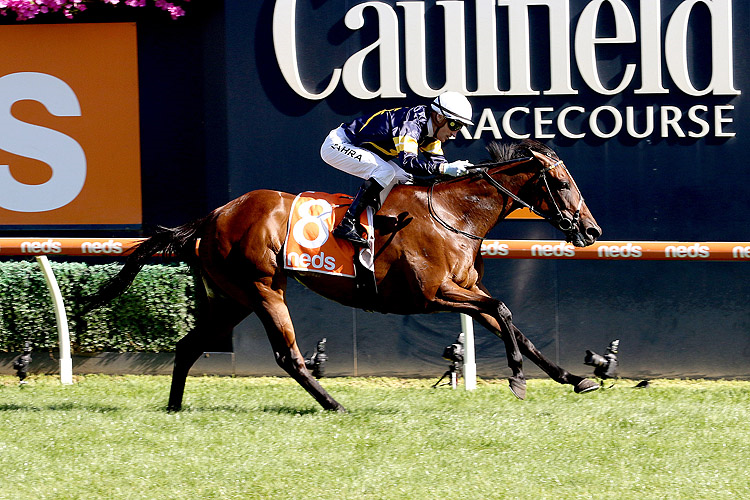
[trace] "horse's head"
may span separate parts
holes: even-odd
[[[591,246],[601,235],[601,230],[585,203],[582,194],[572,176],[562,161],[552,149],[536,141],[526,140],[507,149],[491,145],[489,149],[495,160],[517,157],[533,157],[532,161],[528,162],[529,168],[527,179],[518,194],[520,199],[530,206],[552,224],[565,234],[567,241],[578,247]]]

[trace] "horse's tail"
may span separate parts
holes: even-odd
[[[152,256],[158,253],[165,255],[172,255],[189,262],[194,259],[196,242],[201,236],[201,232],[204,227],[212,218],[212,214],[201,219],[173,228],[157,226],[155,234],[137,245],[135,249],[127,258],[121,270],[92,295],[86,297],[82,310],[84,314],[108,302],[122,294],[132,283],[137,275]]]

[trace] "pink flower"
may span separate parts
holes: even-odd
[[[121,0],[0,0],[0,15],[7,16],[10,11],[16,15],[16,20],[21,21],[31,19],[40,14],[62,11],[65,16],[70,19],[77,13],[86,10],[85,2],[91,2],[98,1],[107,4],[116,5],[120,4]],[[185,15],[184,9],[175,3],[164,0],[154,0],[154,6],[169,13],[173,20]],[[147,0],[124,0],[124,4],[129,7],[147,7]],[[186,3],[191,0],[180,0]]]

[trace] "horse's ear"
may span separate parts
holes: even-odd
[[[542,154],[552,159],[559,159],[555,151],[550,147],[545,144],[540,142],[533,139],[524,139],[520,144],[521,147],[528,150],[531,153],[537,152]]]

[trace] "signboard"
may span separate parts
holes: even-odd
[[[300,68],[306,66],[298,50],[297,17],[299,12],[296,0],[277,0],[273,17],[273,40],[277,63],[288,86],[299,96],[309,100],[326,99],[341,87],[355,99],[404,98],[407,90],[430,99],[446,89],[480,97],[599,96],[582,105],[570,103],[559,108],[545,104],[549,99],[535,99],[540,105],[519,105],[500,111],[489,107],[474,109],[475,129],[462,131],[465,139],[476,139],[490,134],[495,138],[576,139],[627,136],[634,139],[680,137],[732,137],[732,104],[701,101],[700,96],[736,96],[741,93],[734,84],[732,0],[685,0],[680,2],[601,0],[587,1],[578,15],[573,17],[569,0],[491,0],[435,2],[444,23],[440,35],[446,41],[442,49],[428,42],[436,37],[427,28],[426,2],[363,2],[349,8],[343,17],[344,25],[352,31],[376,29],[363,16],[369,11],[378,19],[376,41],[349,56],[345,61],[328,61],[329,78],[324,90],[310,89]],[[619,105],[613,98],[617,96],[648,96],[659,105]],[[443,85],[430,84],[430,66],[438,60],[444,61]],[[548,39],[547,58],[531,57],[531,50],[541,37]],[[537,38],[533,40],[529,20],[535,9],[546,13],[547,21],[534,26]],[[691,96],[689,107],[679,107],[669,103],[668,94]],[[380,68],[374,78],[367,78],[367,60]],[[303,56],[322,60],[307,45]],[[508,39],[498,44],[499,33]],[[405,32],[401,49],[400,31]]]
[[[425,104],[441,92],[452,89],[468,96],[474,107],[473,121],[445,151],[448,159],[486,160],[485,144],[493,140],[536,139],[556,149],[571,170],[608,237],[636,240],[645,234],[655,239],[697,239],[709,231],[714,239],[745,239],[744,229],[732,221],[730,227],[700,221],[689,232],[679,222],[686,214],[707,213],[724,220],[714,201],[735,188],[725,178],[747,175],[739,166],[726,167],[726,156],[744,151],[743,93],[748,74],[742,31],[748,13],[743,3],[728,0],[444,0],[321,2],[306,0],[276,0],[271,8],[259,11],[258,31],[243,30],[272,45],[273,51],[258,53],[259,90],[272,102],[263,116],[279,130],[305,130],[301,137],[295,138],[295,153],[315,164],[319,146],[328,131],[337,124],[379,109]],[[258,179],[274,179],[277,161],[253,150],[254,179],[246,173],[249,160],[243,129],[253,126],[250,120],[239,132],[230,131],[230,146],[236,143],[233,171],[234,196],[263,185]],[[280,184],[285,190],[325,189],[311,173],[309,178]],[[334,182],[337,177],[323,166],[306,169]],[[236,122],[260,114],[237,106]],[[343,182],[331,189],[354,190]],[[631,194],[638,193],[640,203],[632,203]],[[239,49],[233,60],[244,60]],[[714,172],[706,186],[706,172]],[[296,169],[296,158],[287,168]]]
[[[3,48],[3,56],[0,60],[0,224],[43,226],[68,225],[139,225],[141,220],[140,145],[136,28],[134,23],[109,24],[17,25],[0,26],[0,44]]]

